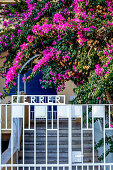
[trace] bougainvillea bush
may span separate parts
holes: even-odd
[[[74,102],[77,103],[94,103],[99,101],[112,103],[113,85],[112,87],[113,79],[113,0],[66,0],[52,1],[46,0],[42,1],[26,0],[19,3],[1,6],[2,10],[3,22],[2,20],[3,27],[0,38],[0,47],[1,59],[3,51],[7,51],[7,55],[3,66],[9,69],[5,75],[1,70],[1,75],[6,77],[5,90],[3,97],[7,94],[12,86],[16,86],[16,79],[19,72],[24,63],[36,54],[40,54],[39,61],[34,65],[32,65],[32,74],[22,81],[30,81],[40,70],[43,74],[43,78],[40,81],[42,88],[55,87],[57,91],[62,91],[65,87],[65,81],[72,80],[75,84],[74,92],[77,96]]]

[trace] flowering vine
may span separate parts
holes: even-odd
[[[27,0],[22,2],[19,4],[5,5],[2,9],[2,13],[3,19],[0,40],[0,55],[2,59],[4,57],[3,52],[9,50],[4,61],[4,67],[9,69],[7,73],[3,73],[1,67],[1,75],[6,77],[5,90],[7,91],[12,85],[16,85],[16,78],[23,64],[31,57],[38,53],[40,54],[39,62],[32,66],[32,73],[25,79],[24,77],[23,81],[29,81],[40,71],[44,74],[40,81],[42,88],[55,87],[58,92],[64,89],[66,81],[71,80],[75,83],[76,88],[74,90],[77,96],[76,101],[73,102],[79,103],[90,102],[109,101],[108,97],[113,91],[111,86],[112,82],[113,46],[113,36],[112,32],[113,24],[113,4],[111,0],[103,0],[99,1],[89,0],[91,1],[83,0],[63,0],[55,2],[45,1],[35,1]]]

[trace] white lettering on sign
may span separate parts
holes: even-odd
[[[27,96],[25,96],[24,99],[24,103],[28,103],[29,102],[25,100],[27,100]]]
[[[44,96],[40,97],[40,103],[44,103],[44,97],[42,97]]]
[[[56,97],[56,103],[60,103],[60,97],[58,97],[60,96]]]
[[[36,97],[31,97],[31,103],[36,103]]]
[[[13,99],[14,97],[13,101],[12,99],[13,103],[20,103],[20,96],[22,100],[23,98],[22,102],[28,104],[26,103],[30,104],[28,103],[32,104],[36,104],[34,103],[38,104],[42,103],[43,104],[65,104],[65,96],[61,95],[56,96],[58,95],[49,95],[51,96],[47,95],[49,96],[45,95],[41,96],[42,95],[32,95],[34,96],[30,95],[32,96],[28,95],[29,96],[25,95],[13,95]],[[14,100],[16,96],[17,100],[17,101]]]
[[[53,101],[52,97],[48,97],[48,103],[53,103]]]

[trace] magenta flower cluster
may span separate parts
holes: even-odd
[[[16,79],[18,71],[22,66],[22,62],[26,56],[25,55],[25,51],[28,55],[29,49],[32,45],[34,40],[38,37],[42,38],[42,44],[45,49],[43,50],[42,54],[42,58],[33,68],[32,74],[39,71],[45,66],[49,66],[50,63],[56,62],[61,64],[60,67],[64,67],[68,65],[67,63],[72,62],[72,56],[67,52],[61,51],[57,49],[57,42],[63,39],[63,36],[67,35],[67,30],[74,32],[76,36],[76,42],[74,42],[78,48],[79,44],[81,48],[87,45],[88,37],[92,36],[92,32],[98,33],[98,25],[95,26],[93,22],[96,18],[95,12],[93,14],[94,9],[92,8],[89,9],[89,14],[85,9],[89,4],[87,0],[74,0],[71,7],[72,9],[71,13],[67,8],[58,12],[58,11],[53,15],[52,19],[46,18],[41,22],[37,23],[36,21],[46,13],[48,9],[52,7],[51,3],[49,2],[41,6],[40,10],[37,11],[37,16],[33,17],[36,7],[37,3],[31,3],[31,0],[25,0],[27,4],[27,11],[20,14],[16,13],[14,14],[10,13],[6,15],[13,16],[15,20],[21,20],[21,22],[13,25],[17,31],[18,38],[23,32],[24,35],[24,27],[31,18],[37,24],[32,27],[32,35],[28,35],[25,42],[20,45],[20,50],[18,51],[14,60],[13,66],[10,67],[6,75],[6,81],[5,88],[8,88],[8,86],[12,81],[15,86],[14,80]],[[60,73],[56,71],[60,68],[55,67],[55,71],[51,70],[50,71],[51,80],[47,80],[47,84],[51,83],[58,84],[57,89],[59,91],[65,88],[65,81],[72,79],[76,79],[77,81],[76,85],[83,84],[84,80],[79,79],[81,78],[80,69],[77,68],[76,64],[72,64],[72,69],[70,70],[75,73],[70,75],[70,71],[67,67]],[[108,68],[112,62],[113,58],[113,45],[107,44],[107,48],[104,49],[103,54],[105,57],[104,61],[100,64],[96,64],[94,72],[96,76],[100,77],[109,73],[110,70]],[[108,13],[103,14],[103,18],[107,18],[109,12],[109,16],[113,16],[113,4],[111,0],[106,0],[108,7]],[[7,36],[3,34],[0,38],[0,46],[6,48],[8,45],[8,40]],[[43,37],[46,38],[43,36],[50,37],[58,37],[52,41],[51,45],[49,44],[46,48],[43,41],[44,41]],[[102,26],[102,28],[109,28],[113,26],[113,22],[107,20]],[[2,25],[8,29],[9,25],[13,24],[12,20],[4,21]],[[14,41],[15,35],[11,33],[10,39],[12,46],[12,50],[15,46]],[[68,40],[68,43],[71,47],[73,37]],[[85,8],[82,7],[81,3],[85,3]],[[70,17],[72,11],[74,18]],[[66,3],[62,0],[63,4]],[[23,78],[23,83],[25,80]],[[96,99],[99,100],[99,97]],[[60,83],[58,83],[58,79],[59,81]]]
[[[107,48],[108,49],[104,50],[103,54],[105,55],[106,59],[106,63],[104,63],[101,67],[98,63],[95,67],[96,67],[95,71],[95,75],[98,75],[99,77],[104,74],[105,76],[105,74],[109,74],[109,73],[108,69],[106,72],[106,70],[108,66],[111,62],[113,59],[113,45],[111,45],[107,44]]]

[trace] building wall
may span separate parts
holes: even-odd
[[[75,84],[70,80],[66,82],[66,87],[63,91],[59,92],[56,93],[59,95],[75,95],[74,91],[73,93],[73,88],[75,88]]]

